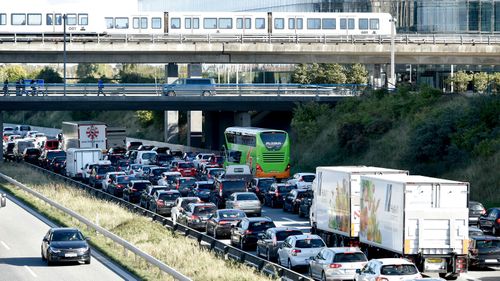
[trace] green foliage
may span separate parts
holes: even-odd
[[[120,72],[120,83],[154,83],[155,81],[154,77],[149,76],[145,76],[139,73],[135,72]]]
[[[1,67],[0,68],[0,79],[2,82],[6,79],[11,82],[18,81],[18,80],[23,78],[23,79],[28,77],[27,72],[25,68],[20,65],[9,65]]]
[[[492,88],[493,92],[497,94],[500,93],[500,72],[497,72],[491,75],[492,84],[493,82]]]
[[[359,64],[354,65],[348,69],[339,64],[330,64],[322,63],[320,64],[315,63],[311,64],[301,64],[297,65],[292,76],[292,83],[309,84],[338,84],[351,83],[366,84],[368,80],[368,72],[363,65]]]
[[[52,68],[48,66],[45,66],[36,76],[37,79],[43,79],[45,83],[63,83],[63,79],[59,73]]]
[[[358,63],[353,65],[352,65],[350,69],[349,70],[347,82],[353,84],[367,84],[368,82],[368,72],[365,67],[364,65]]]
[[[77,65],[76,74],[79,78],[79,83],[95,83],[100,78],[112,77],[113,75],[110,65],[98,64],[94,64],[82,63]]]
[[[136,115],[140,123],[144,126],[149,126],[153,124],[154,120],[154,116],[153,111],[143,110],[141,110],[136,112]]]
[[[454,85],[456,91],[460,93],[463,93],[467,91],[467,87],[469,83],[473,80],[473,75],[467,73],[463,71],[460,71],[455,73],[453,77],[450,77],[447,81],[452,84]]]
[[[475,73],[473,76],[473,82],[475,90],[479,93],[484,93],[486,89],[487,89],[490,82],[489,80],[489,76],[487,73],[483,72],[478,72],[480,73]]]
[[[323,83],[318,83],[321,84],[345,84],[347,80],[346,71],[344,67],[338,64],[321,64],[322,68],[324,69],[323,74]]]
[[[297,108],[294,109],[294,117],[291,124],[292,129],[297,135],[302,137],[309,138],[313,137],[319,133],[320,127],[318,123],[320,117],[326,114],[330,111],[329,107],[326,105],[322,105],[315,103],[308,103],[303,105],[299,104]]]
[[[292,75],[292,81],[293,83],[306,84],[310,84],[311,82],[311,78],[309,75],[308,66],[304,64],[301,64],[297,65]]]

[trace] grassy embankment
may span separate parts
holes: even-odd
[[[358,98],[352,98],[340,103],[334,108],[313,104],[300,106],[294,113],[292,124],[292,166],[295,171],[314,171],[316,166],[349,165],[370,165],[409,170],[411,174],[418,174],[470,182],[471,186],[470,200],[478,200],[488,207],[500,206],[500,136],[500,95],[466,97],[459,95],[442,95],[440,91],[432,89],[424,89],[417,93],[409,92],[404,89],[399,89],[398,93],[390,94],[378,92]]]
[[[153,223],[150,219],[132,213],[113,203],[91,197],[84,191],[65,186],[61,181],[52,180],[41,173],[21,165],[11,163],[0,165],[0,172],[12,177],[39,192],[45,196],[71,209],[135,245],[139,248],[195,280],[271,280],[265,276],[244,265],[231,261],[226,261],[218,257],[213,253],[199,247],[194,240],[171,232],[157,223]],[[88,236],[92,238],[91,243],[133,273],[145,280],[173,280],[168,276],[159,274],[157,269],[149,267],[139,258],[135,258],[133,254],[125,254],[123,248],[104,237],[86,229],[84,225],[36,198],[6,182],[0,182],[0,186],[30,205],[37,211],[59,224],[79,228]]]

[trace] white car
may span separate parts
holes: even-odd
[[[332,248],[324,248],[314,257],[310,260],[309,271],[310,275],[313,279],[326,280],[353,280],[357,269],[361,269],[366,265],[368,261],[364,253],[358,247],[334,247]]]
[[[309,266],[310,257],[315,256],[324,248],[326,247],[326,245],[319,235],[303,234],[305,235],[295,235],[287,237],[278,250],[278,264],[282,265],[290,269],[292,269],[298,266]]]
[[[298,189],[311,189],[312,185],[312,183],[316,177],[315,173],[295,173],[292,178],[287,181],[287,183],[292,185],[296,185]]]
[[[158,185],[166,186],[170,186],[174,183],[176,179],[182,177],[182,174],[179,172],[163,172],[160,179],[158,181]]]
[[[356,281],[375,281],[379,280],[390,281],[405,281],[417,279],[422,277],[418,270],[414,264],[405,259],[399,258],[382,258],[380,259],[374,259],[369,261],[363,268],[356,273],[355,278]]]
[[[192,162],[197,170],[201,170],[202,166],[202,164],[208,162],[209,158],[215,155],[212,153],[200,153],[196,155]]]
[[[125,170],[126,173],[131,176],[138,177],[138,172],[139,174],[141,170],[143,165],[141,164],[135,164],[131,163]]]
[[[177,198],[171,210],[171,218],[173,222],[174,226],[177,222],[177,218],[178,218],[180,213],[191,203],[199,203],[202,201],[197,197],[181,197]]]
[[[124,172],[109,172],[105,174],[104,179],[102,182],[102,190],[108,192],[108,185],[113,181],[116,176],[122,175],[126,175],[126,173]]]

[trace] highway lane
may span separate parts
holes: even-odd
[[[87,265],[73,263],[69,264],[61,264],[49,267],[41,260],[40,251],[40,247],[42,238],[50,227],[51,223],[46,221],[42,221],[43,218],[38,217],[29,212],[9,199],[6,207],[0,209],[0,264],[1,280],[52,280],[50,281],[65,280],[134,280],[134,277],[115,265],[103,258],[96,252],[93,253],[91,264]],[[95,255],[100,256],[98,260]],[[104,259],[104,263],[100,261]]]

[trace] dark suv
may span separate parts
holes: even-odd
[[[237,192],[246,192],[247,186],[247,182],[244,180],[219,179],[218,179],[216,179],[214,183],[214,189],[210,193],[210,202],[214,203],[219,209],[225,208],[225,203],[227,199],[232,193]]]
[[[272,184],[276,182],[276,178],[256,178],[252,179],[251,183],[248,189],[249,192],[254,192],[258,197],[261,202],[264,202],[265,192],[266,194],[269,188],[270,188]]]
[[[296,188],[296,186],[282,183],[274,183],[265,194],[264,204],[269,206],[272,208],[283,206],[284,198],[291,190]]]
[[[66,152],[62,150],[45,150],[42,154],[39,159],[40,166],[44,168],[49,168],[49,165],[52,160],[56,157],[61,157],[66,156]]]
[[[491,232],[493,236],[498,236],[500,233],[500,207],[495,207],[497,208],[492,208],[487,210],[485,214],[481,215],[479,219],[479,226],[483,231],[487,232]]]
[[[276,227],[274,223],[270,218],[266,217],[255,217],[251,218],[244,218],[234,226],[231,230],[231,234],[230,239],[231,245],[235,245],[239,246],[242,250],[246,249],[249,245],[256,246],[260,233],[264,233],[268,228]]]
[[[109,164],[100,164],[93,166],[93,167],[90,173],[89,180],[89,185],[100,189],[103,187],[103,181],[106,174],[106,173],[115,171],[115,168]]]
[[[486,211],[483,205],[479,202],[473,201],[469,201],[469,225],[472,226],[478,226],[479,224],[479,217],[484,214],[486,213]]]
[[[123,194],[123,199],[132,203],[138,203],[140,199],[141,194],[147,187],[151,185],[150,181],[144,180],[133,180],[128,183],[128,184],[126,188],[124,189]]]

